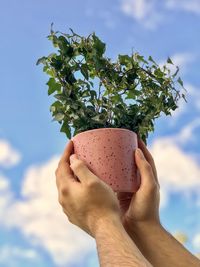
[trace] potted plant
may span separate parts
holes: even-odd
[[[167,115],[171,115],[171,111],[176,109],[178,100],[183,97],[185,100],[185,95],[182,93],[183,83],[180,77],[176,78],[180,68],[177,68],[173,75],[166,64],[162,67],[157,64],[150,55],[147,60],[137,52],[130,55],[118,55],[117,60],[113,61],[105,56],[106,45],[93,33],[86,37],[80,36],[71,29],[69,34],[54,31],[51,26],[51,31],[48,38],[57,50],[53,53],[38,60],[37,64],[43,63],[43,69],[50,77],[47,83],[48,87],[48,95],[53,95],[56,100],[50,107],[54,120],[58,121],[61,126],[61,132],[65,133],[70,140],[72,138],[74,145],[74,151],[80,159],[84,160],[88,166],[96,175],[107,183],[116,191],[135,192],[139,186],[139,180],[134,161],[134,151],[137,147],[137,134],[145,143],[149,133],[154,130],[154,120],[160,116],[162,112]],[[173,64],[172,60],[168,57],[167,64]],[[72,128],[74,131],[72,135]]]

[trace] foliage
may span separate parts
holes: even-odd
[[[41,58],[36,62],[44,65],[43,69],[50,77],[47,83],[49,95],[53,94],[56,100],[50,107],[54,120],[58,121],[61,125],[61,132],[66,133],[67,137],[71,139],[71,131],[73,126],[74,130],[73,135],[90,129],[103,128],[122,128],[129,129],[137,133],[145,142],[149,132],[154,131],[154,120],[160,116],[162,112],[167,115],[171,115],[171,111],[176,109],[178,100],[182,97],[185,99],[185,95],[180,91],[184,89],[182,79],[177,76],[180,68],[176,67],[176,72],[172,74],[166,64],[162,67],[157,64],[150,55],[147,60],[137,52],[127,55],[118,55],[116,62],[105,56],[106,45],[93,33],[86,37],[83,37],[77,34],[70,28],[70,34],[58,32],[54,32],[51,26],[51,31],[48,38],[53,44],[56,49],[55,52]],[[172,60],[168,57],[167,64],[173,64]]]

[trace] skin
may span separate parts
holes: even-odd
[[[75,154],[72,155],[73,151],[73,143],[71,140],[67,146],[59,163],[56,173],[56,181],[58,190],[59,200],[64,212],[67,216],[69,221],[82,229],[95,238],[101,267],[150,267],[152,266],[145,258],[131,239],[122,225],[119,202],[116,195],[110,187],[93,174],[82,160],[79,160]]]
[[[140,188],[136,193],[132,195],[129,193],[118,193],[118,197],[121,209],[121,218],[124,226],[127,232],[143,254],[154,267],[172,267],[170,266],[179,267],[200,267],[200,261],[188,251],[169,233],[164,229],[160,222],[159,215],[159,201],[160,197],[159,190],[160,187],[158,182],[157,173],[154,161],[150,153],[142,141],[138,140],[139,146],[143,153],[142,157],[135,156],[136,164],[139,170],[141,178],[141,184]]]
[[[59,195],[59,201],[70,222],[78,226],[96,239],[100,263],[102,267],[119,266],[151,266],[150,263],[155,267],[180,267],[200,267],[200,261],[188,251],[173,237],[162,227],[159,217],[159,186],[155,164],[153,158],[143,142],[138,139],[138,145],[140,149],[134,154],[136,164],[140,174],[141,180],[141,185],[139,189],[135,194],[129,193],[121,193],[115,194],[112,189],[91,172],[85,163],[77,158],[75,154],[70,157],[73,153],[73,143],[70,141],[61,159],[56,172],[56,178]]]

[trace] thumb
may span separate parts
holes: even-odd
[[[154,185],[155,181],[155,180],[152,168],[148,161],[146,159],[141,149],[137,148],[135,152],[135,160],[137,167],[139,170],[141,178],[141,184],[140,189],[142,189],[145,185],[145,188],[150,188]]]
[[[89,169],[85,163],[85,162],[79,159],[78,158],[76,154],[72,154],[70,157],[70,167],[73,171],[74,174],[78,177],[81,182],[87,182],[97,178]]]

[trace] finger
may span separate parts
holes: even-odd
[[[97,176],[92,173],[87,166],[85,162],[79,159],[78,158],[76,154],[74,154],[70,156],[70,167],[73,171],[73,173],[77,176],[81,183],[82,182],[87,182],[91,181],[98,178],[97,177]]]
[[[153,158],[151,154],[144,143],[141,139],[138,139],[138,146],[142,151],[146,159],[152,167],[152,169],[156,175],[157,177],[157,174],[155,164]]]
[[[70,164],[70,155],[72,155],[74,151],[74,147],[73,142],[74,141],[70,140],[67,145],[62,155],[61,160],[60,159],[61,165],[63,162],[63,164],[66,168],[68,172],[72,173],[72,172],[69,166]],[[69,164],[64,164],[64,163],[68,163]]]
[[[141,149],[137,148],[135,152],[135,160],[137,167],[139,170],[141,178],[141,184],[140,189],[144,188],[143,187],[147,188],[151,188],[156,182],[152,168],[150,164],[146,159]]]
[[[60,160],[57,168],[55,173],[56,177],[56,184],[58,188],[61,186],[67,186],[69,182],[70,182],[75,179],[74,178],[73,173],[69,165],[69,159],[70,155],[73,151],[73,143],[71,140],[67,145]]]
[[[142,140],[138,138],[138,146],[142,151],[147,161],[148,161],[152,168],[153,174],[154,172],[154,176],[156,180],[156,181],[158,184],[159,185],[157,174],[157,172],[154,160],[151,154]]]

